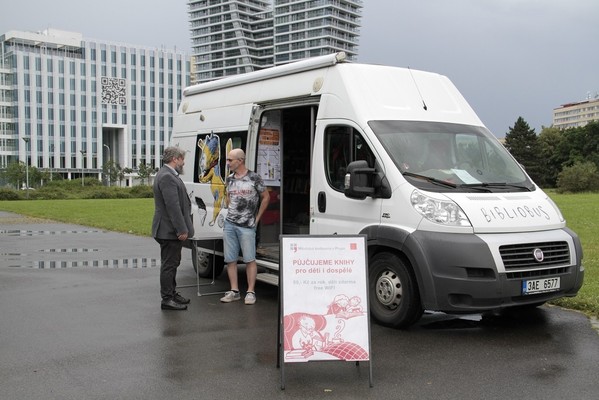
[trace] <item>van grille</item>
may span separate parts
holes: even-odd
[[[507,245],[500,246],[499,249],[506,271],[518,269],[534,269],[545,268],[555,266],[567,266],[570,261],[569,247],[567,242],[560,242],[531,243]],[[540,249],[543,253],[544,257],[542,261],[536,261],[534,254],[535,249]]]

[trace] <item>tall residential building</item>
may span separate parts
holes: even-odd
[[[592,121],[599,121],[599,95],[595,95],[595,98],[588,97],[588,99],[583,101],[565,104],[553,110],[553,126],[555,127],[564,129],[578,127],[586,125]]]
[[[248,72],[307,58],[344,51],[350,60],[357,59],[362,0],[274,0],[270,1],[254,0],[189,0],[189,15],[193,56],[192,79],[195,83],[208,81],[231,75]]]
[[[0,168],[5,168],[10,162],[23,161],[38,168],[61,174],[68,179],[86,176],[101,178],[103,164],[110,160],[135,171],[142,164],[159,167],[163,150],[168,143],[173,124],[173,117],[181,100],[183,88],[189,85],[189,56],[178,51],[85,39],[78,33],[49,29],[38,33],[10,31],[0,37]],[[134,172],[127,183],[134,178]]]

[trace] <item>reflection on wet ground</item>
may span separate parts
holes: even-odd
[[[49,261],[44,260],[36,261],[32,261],[16,264],[9,264],[8,267],[18,267],[42,269],[58,269],[63,268],[86,267],[109,268],[153,268],[160,265],[160,260],[153,258],[124,258],[122,259],[88,260],[68,261],[57,260]],[[22,256],[22,254],[0,254],[0,256]],[[14,262],[19,260],[13,259],[7,259],[5,260]]]
[[[542,310],[537,307],[523,307],[513,307],[491,312],[463,315],[448,314],[426,311],[423,317],[421,325],[424,329],[439,330],[448,330],[471,329],[502,326],[511,326],[516,325],[521,327],[525,325],[538,326],[546,321],[546,315]],[[436,317],[430,322],[426,322],[428,316]]]
[[[7,261],[7,267],[19,267],[41,269],[55,269],[85,267],[108,268],[153,268],[160,265],[160,260],[155,258],[140,257],[118,258],[91,260],[24,260],[20,257],[31,257],[34,253],[59,254],[78,254],[99,252],[99,249],[91,248],[44,248],[46,249],[31,250],[27,253],[2,249],[5,251],[0,251],[0,257]],[[0,237],[30,237],[44,235],[85,234],[94,233],[94,234],[106,232],[102,230],[90,230],[86,229],[78,230],[63,230],[57,231],[45,230],[0,229]]]
[[[152,258],[126,258],[124,259],[98,260],[68,261],[37,261],[22,266],[42,269],[65,268],[82,267],[113,268],[152,268],[159,265],[159,260]]]
[[[99,250],[97,249],[80,248],[60,249],[55,249],[51,248],[49,249],[45,249],[39,250],[40,252],[59,253],[79,253],[92,252],[96,252]]]
[[[34,231],[30,230],[20,230],[16,229],[12,230],[8,230],[2,229],[4,230],[0,230],[0,235],[7,236],[26,236],[49,235],[76,234],[89,233],[100,233],[105,231],[99,230],[89,230],[67,231],[50,231],[38,230]]]

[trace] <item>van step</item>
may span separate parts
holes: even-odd
[[[277,271],[278,273],[279,269],[279,264],[277,263],[261,259],[257,259],[256,262],[258,266],[263,267],[270,270]]]
[[[278,286],[279,282],[279,276],[271,273],[260,273],[258,274],[257,275],[256,280],[259,281],[276,286]]]

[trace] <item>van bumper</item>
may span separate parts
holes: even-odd
[[[566,228],[552,231],[502,234],[491,234],[479,235],[415,231],[405,239],[404,250],[412,260],[419,283],[424,309],[454,313],[471,313],[493,310],[508,307],[537,304],[562,297],[575,296],[582,285],[584,278],[584,269],[582,265],[582,249],[580,241],[575,233]],[[534,294],[523,294],[522,289],[523,281],[533,279],[551,278],[560,277],[560,288],[554,291]],[[555,243],[559,243],[562,248],[562,262],[557,261],[537,262],[532,258],[532,248],[549,248]],[[520,250],[532,260],[526,265],[511,267],[508,257],[500,252],[514,247]]]

